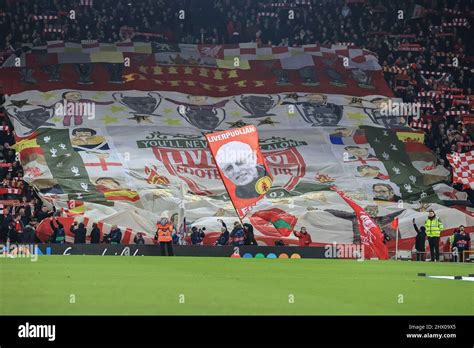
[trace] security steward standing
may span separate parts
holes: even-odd
[[[436,215],[434,211],[430,208],[428,219],[426,219],[424,226],[425,226],[426,234],[427,235],[430,248],[431,258],[431,262],[435,261],[439,261],[439,243],[441,231],[445,228],[441,221]]]
[[[154,239],[159,241],[161,252],[161,256],[166,256],[166,248],[167,250],[168,256],[174,256],[173,249],[172,240],[172,236],[173,226],[169,219],[169,218],[166,212],[162,213],[160,221],[156,224],[157,231]]]

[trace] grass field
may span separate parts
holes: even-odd
[[[104,314],[165,315],[205,314],[228,315],[291,314],[312,315],[382,315],[386,314],[403,315],[474,315],[474,283],[465,281],[418,277],[416,273],[423,272],[432,275],[467,275],[474,272],[472,264],[398,262],[394,261],[370,261],[307,259],[245,259],[190,257],[162,258],[158,257],[43,256],[36,263],[28,259],[0,259],[0,314],[19,315],[37,314],[83,315]]]

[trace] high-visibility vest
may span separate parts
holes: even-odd
[[[157,227],[158,241],[161,242],[168,242],[172,241],[172,231],[173,227],[171,223],[167,223],[166,225],[157,224],[156,227]]]
[[[441,232],[444,228],[444,226],[437,216],[436,218],[432,219],[428,219],[425,221],[426,235],[429,237],[440,237]]]

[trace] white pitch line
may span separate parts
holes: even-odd
[[[462,279],[454,279],[454,276],[428,276],[426,277],[431,278],[446,279],[457,280],[474,281],[474,277],[468,277],[462,276]]]

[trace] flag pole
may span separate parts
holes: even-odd
[[[397,226],[396,235],[396,249],[395,260],[399,259],[398,258],[398,241],[399,229]]]
[[[185,235],[187,231],[186,227],[186,223],[185,200],[185,190],[183,181],[181,181],[180,184],[180,195],[181,201],[179,206],[178,217],[178,221],[177,232],[181,230],[181,228]]]

